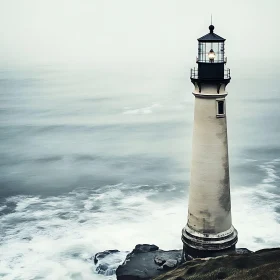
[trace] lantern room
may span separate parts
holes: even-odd
[[[230,79],[229,70],[225,70],[224,66],[226,62],[225,54],[224,49],[225,51],[225,39],[214,33],[214,26],[210,24],[209,28],[210,32],[204,36],[198,39],[198,55],[197,59],[198,69],[192,69],[191,78],[196,79],[208,80],[219,79],[217,80],[226,79]]]
[[[209,27],[210,33],[198,39],[198,58],[197,62],[208,63],[223,63],[225,62],[224,53],[224,45],[225,39],[221,37],[214,33],[214,27],[215,26],[211,25]]]

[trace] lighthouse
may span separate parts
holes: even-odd
[[[228,94],[225,88],[231,79],[230,70],[225,68],[226,63],[225,50],[225,39],[214,33],[214,27],[211,23],[209,27],[209,33],[198,39],[198,47],[197,68],[191,69],[190,78],[194,86],[193,94],[195,98],[191,170],[189,195],[188,218],[186,226],[182,229],[183,253],[183,257],[186,261],[188,255],[195,257],[209,257],[233,251],[237,242],[237,230],[232,226],[231,206],[227,128],[226,98]]]

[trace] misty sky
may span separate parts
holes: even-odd
[[[62,63],[110,63],[159,62],[163,61],[167,63],[186,61],[194,62],[197,51],[197,38],[207,33],[210,22],[210,16],[213,12],[213,22],[216,33],[226,38],[226,54],[232,62],[244,61],[245,59],[263,62],[271,65],[273,61],[280,61],[280,34],[279,30],[280,24],[280,0],[201,0],[197,1],[181,0],[0,0],[0,33],[1,37],[0,52],[0,65],[19,64]]]

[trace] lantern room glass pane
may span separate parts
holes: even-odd
[[[211,63],[223,63],[224,61],[224,42],[199,42],[198,49],[198,62]],[[215,56],[214,60],[211,61],[209,58],[208,54],[212,48],[213,52],[214,50]]]

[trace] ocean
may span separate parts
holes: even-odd
[[[132,250],[137,243],[157,244],[161,249],[182,249],[181,230],[187,222],[188,195],[194,101],[188,68],[160,67],[156,71],[154,67],[92,66],[85,67],[63,66],[56,67],[44,65],[30,68],[2,68],[0,72],[0,278],[4,280],[71,279],[75,280],[110,279],[96,273],[94,263],[90,259],[95,253],[109,249],[118,249],[124,252]],[[246,247],[253,250],[280,246],[280,109],[280,89],[277,75],[258,76],[237,74],[232,71],[232,82],[228,85],[227,112],[233,224],[239,232],[238,247]]]

